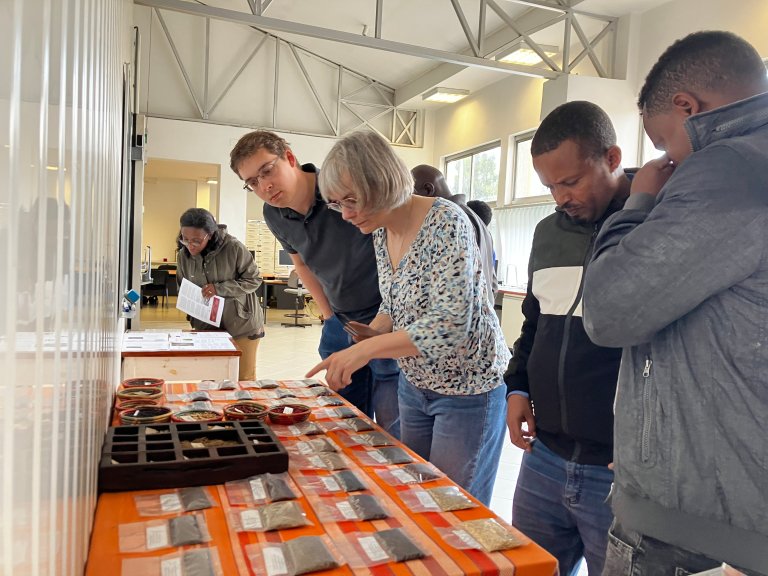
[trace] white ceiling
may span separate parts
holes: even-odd
[[[279,37],[292,42],[322,57],[377,80],[410,97],[397,104],[412,108],[436,107],[441,104],[422,103],[420,96],[426,83],[445,70],[446,81],[439,84],[476,91],[488,85],[508,77],[507,73],[441,63],[437,61],[294,34],[276,33]],[[468,42],[450,0],[377,0],[383,4],[382,38],[403,43],[454,52],[470,54]],[[266,17],[362,35],[364,25],[368,36],[374,37],[376,0],[273,0],[264,13]],[[218,174],[218,165],[153,159],[146,164],[145,179],[180,179],[200,182]],[[618,17],[634,12],[646,11],[671,0],[570,0],[579,11]],[[199,4],[251,14],[248,0],[187,0],[193,4]],[[508,0],[497,0],[511,17],[518,19],[537,15],[542,19],[542,11]],[[531,35],[539,43],[562,45],[563,24]],[[479,0],[459,0],[468,22],[477,22]],[[486,31],[487,36],[505,27],[501,19],[488,8]],[[599,22],[579,19],[588,36],[597,34]]]
[[[445,51],[469,53],[469,44],[450,0],[378,0],[382,7],[382,39]],[[405,86],[441,64],[436,61],[311,37],[279,32],[276,35],[332,61],[377,80],[395,89]],[[262,16],[333,30],[362,35],[365,25],[367,37],[374,37],[377,0],[271,0]],[[571,0],[570,4],[580,11],[616,17],[653,8],[671,0]],[[450,82],[451,87],[475,90],[506,77],[506,73],[476,69]],[[251,14],[248,0],[189,0],[200,4]],[[480,0],[460,0],[460,4],[471,29],[477,34]],[[508,0],[498,0],[499,5],[514,19],[518,19],[533,11],[548,12]],[[550,28],[533,35],[534,40],[542,43],[562,45],[562,33]],[[491,8],[486,10],[486,36],[505,27],[504,23]],[[597,20],[580,19],[588,36],[594,36],[599,30]],[[408,105],[412,106],[422,104],[414,98]],[[548,0],[554,4],[558,0]]]

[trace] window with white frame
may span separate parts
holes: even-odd
[[[512,184],[513,200],[520,200],[530,198],[535,198],[545,196],[550,196],[549,192],[546,187],[542,185],[537,174],[534,169],[531,154],[531,143],[536,130],[531,131],[519,134],[514,137],[512,148],[513,152],[513,179]]]
[[[467,200],[480,200],[490,203],[496,203],[498,194],[501,147],[499,141],[491,144],[448,157],[445,162],[445,174],[448,185],[453,194],[465,194]]]
[[[527,267],[534,230],[540,220],[553,212],[555,205],[547,188],[542,185],[534,169],[530,151],[534,130],[511,136],[509,151],[510,155],[513,205],[494,211],[496,227],[494,231],[494,243],[498,261],[497,276],[501,285],[512,287],[523,288],[528,282]]]

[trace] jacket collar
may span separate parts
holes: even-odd
[[[740,136],[751,132],[757,128],[768,124],[768,92],[766,92],[692,116],[686,120],[685,127],[689,135],[694,152],[720,140]]]

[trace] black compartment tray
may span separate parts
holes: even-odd
[[[258,419],[207,423],[169,423],[110,427],[106,435],[99,466],[99,492],[181,487],[217,484],[258,474],[286,472],[288,468],[288,453],[269,427]],[[202,439],[226,441],[227,446],[204,446],[194,441]]]

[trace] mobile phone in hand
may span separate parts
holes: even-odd
[[[358,336],[357,331],[353,327],[349,326],[352,321],[349,317],[342,313],[338,312],[337,311],[336,315],[342,323],[345,331],[353,336]]]
[[[367,324],[352,320],[352,319],[342,313],[336,313],[337,317],[341,320],[344,330],[353,337],[354,342],[358,342],[367,338],[377,336],[382,333],[372,328]]]

